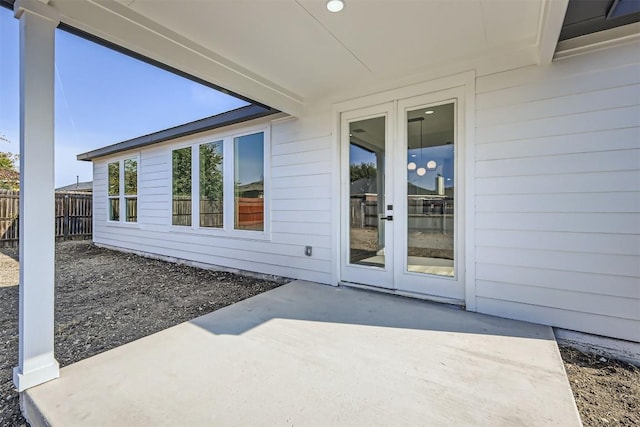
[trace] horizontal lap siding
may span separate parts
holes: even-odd
[[[640,342],[640,64],[635,46],[622,46],[559,61],[547,67],[531,67],[479,78],[477,83],[476,148],[476,282],[477,308],[482,312]]]
[[[331,181],[332,159],[330,132],[331,121],[328,112],[301,119],[283,121],[272,128],[272,140],[278,141],[272,145],[271,198],[272,222],[272,233],[274,242],[285,242],[295,248],[296,254],[307,245],[313,246],[313,257],[320,257],[323,261],[325,279],[321,282],[330,283],[332,255],[332,225],[331,221],[332,195]]]
[[[325,114],[309,119],[295,119],[273,122],[271,133],[271,237],[268,241],[216,236],[208,230],[200,231],[170,226],[171,194],[171,149],[177,143],[168,143],[144,149],[140,153],[139,200],[139,227],[110,226],[106,221],[106,161],[94,163],[94,179],[97,214],[94,239],[97,243],[229,268],[327,283],[331,282],[331,147],[329,114]],[[312,257],[304,256],[305,245],[313,246]]]

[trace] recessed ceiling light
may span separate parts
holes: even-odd
[[[344,1],[342,0],[329,0],[326,5],[327,9],[331,12],[340,12],[344,7]]]
[[[430,114],[434,114],[434,111],[432,110],[429,110],[425,111],[425,114],[430,115]]]

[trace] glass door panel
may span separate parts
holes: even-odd
[[[393,251],[394,239],[393,204],[390,192],[393,181],[392,173],[394,169],[391,163],[393,159],[390,132],[391,125],[395,119],[393,102],[341,113],[341,265],[340,280],[345,282],[388,289],[393,289],[394,261]]]
[[[407,179],[407,272],[453,277],[455,273],[454,252],[454,234],[455,220],[454,216],[455,178],[455,103],[447,104],[407,111],[406,119],[407,141],[406,173]]]
[[[376,117],[369,119],[349,122],[349,263],[359,265],[385,268],[385,152],[385,117]]]

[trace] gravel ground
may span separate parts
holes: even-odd
[[[276,287],[276,283],[229,274],[188,267],[98,248],[87,242],[66,242],[57,244],[56,259],[56,356],[62,367],[67,365]],[[640,426],[640,369],[623,363],[581,353],[573,349],[561,348],[561,353],[584,426]],[[11,371],[17,362],[17,327],[18,273],[17,250],[0,249],[0,341],[3,345],[0,355],[0,427],[26,426],[26,422],[20,415],[17,392],[12,388]]]

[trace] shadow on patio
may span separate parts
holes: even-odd
[[[324,322],[390,328],[410,329],[426,331],[506,336],[531,339],[555,340],[554,336],[544,327],[524,322],[510,321],[497,317],[468,312],[453,306],[403,297],[383,295],[376,292],[342,287],[320,287],[299,281],[296,286],[287,287],[286,291],[275,290],[239,303],[247,310],[241,317],[236,310],[220,310],[217,316],[202,316],[190,322],[214,334],[240,335],[255,327],[276,319],[283,319],[313,322]]]
[[[37,425],[46,421],[50,426],[247,425],[366,425],[581,425],[551,329],[543,326],[470,313],[443,305],[346,288],[335,288],[297,281],[62,369],[60,379],[28,390],[22,397],[30,419]]]

